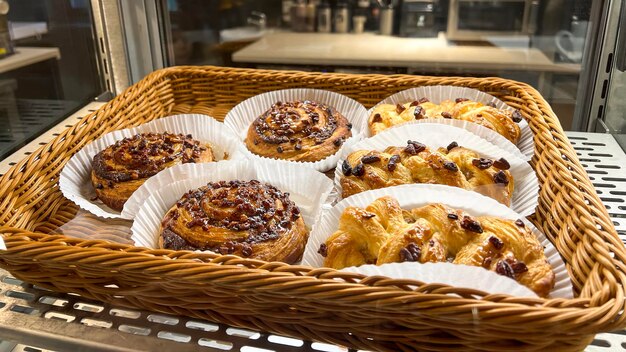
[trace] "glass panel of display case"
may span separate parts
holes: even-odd
[[[0,15],[0,159],[9,154],[87,103],[103,92],[97,64],[91,14],[91,3],[87,0],[12,0],[2,3],[8,4],[8,12]]]

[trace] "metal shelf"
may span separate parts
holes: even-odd
[[[9,98],[7,99],[0,99],[0,121],[2,128],[0,128],[0,156],[7,155],[21,145],[23,145],[23,140],[30,140],[36,135],[45,131],[59,122],[59,120],[80,105],[78,101],[54,100],[17,99]]]
[[[307,352],[316,351],[349,351],[345,348],[273,335],[179,316],[170,316],[149,312],[116,307],[104,303],[84,299],[77,295],[56,293],[17,280],[5,271],[0,270],[0,340],[0,352],[71,351],[134,351],[138,350],[215,351],[242,351],[246,352],[289,351]],[[615,225],[622,240],[626,244],[626,173],[624,169],[626,155],[611,135],[569,132],[568,135],[583,165],[588,172]],[[19,160],[36,149],[44,138],[50,139],[58,129],[66,128],[67,124],[77,122],[79,117],[93,110],[96,106],[91,106],[74,115],[0,164],[0,173],[5,172],[11,162]],[[626,351],[626,331],[599,334],[586,351],[593,352]]]
[[[621,240],[626,244],[626,155],[612,135],[606,134],[575,132],[566,132],[568,137],[589,177],[593,183],[598,194],[606,207]],[[584,350],[588,352],[611,352],[626,351],[626,330],[612,333],[597,334],[593,342]]]

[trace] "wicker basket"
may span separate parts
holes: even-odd
[[[534,89],[522,83],[496,78],[450,78],[438,77],[329,74],[204,67],[175,67],[154,72],[11,169],[0,181],[0,230],[9,249],[0,253],[0,265],[18,278],[56,291],[70,292],[119,305],[212,320],[243,327],[370,350],[446,350],[471,349],[491,351],[579,350],[591,342],[594,334],[626,327],[624,312],[625,250],[604,208],[550,107]],[[534,223],[545,232],[564,258],[576,291],[577,299],[516,298],[504,295],[486,295],[469,289],[337,272],[331,269],[298,266],[183,251],[155,250],[88,238],[127,238],[128,224],[118,220],[102,228],[61,195],[57,184],[60,171],[69,158],[88,142],[109,131],[133,126],[174,113],[197,112],[223,118],[228,109],[246,98],[270,90],[298,87],[322,88],[342,93],[369,106],[398,91],[415,86],[444,84],[471,87],[490,93],[521,111],[535,134],[536,153],[532,161],[542,187]],[[65,235],[54,235],[61,227]]]

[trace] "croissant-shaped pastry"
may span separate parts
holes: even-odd
[[[130,138],[125,138],[106,148],[94,156],[92,165],[91,180],[97,196],[103,203],[115,210],[121,211],[125,203],[135,191],[150,177],[164,169],[182,163],[195,163],[210,162],[215,160],[211,145],[194,140],[191,135],[173,134],[167,133],[146,133],[138,134]]]
[[[272,261],[280,261],[291,264],[301,259],[308,236],[308,232],[298,207],[289,198],[289,194],[282,192],[273,186],[254,180],[250,181],[211,182],[204,186],[186,193],[166,214],[162,221],[159,242],[159,248],[178,250],[208,250],[223,254],[234,254],[244,257]]]
[[[387,196],[378,199],[363,209],[359,207],[349,207],[344,210],[339,222],[339,228],[320,247],[319,253],[325,257],[324,266],[340,269],[346,267],[367,264],[380,264],[396,262],[440,262],[447,261],[452,263],[479,266],[511,278],[526,286],[542,297],[546,297],[554,286],[555,276],[544,254],[542,245],[521,220],[513,221],[490,216],[474,217],[461,210],[453,210],[441,204],[430,204],[407,212],[402,210],[394,198]]]
[[[443,101],[439,104],[432,103],[425,98],[403,104],[380,104],[373,109],[368,121],[371,134],[374,135],[394,125],[416,120],[445,118],[461,120],[472,122],[493,130],[515,144],[519,141],[521,131],[517,123],[522,120],[521,112],[501,109],[496,108],[494,104],[488,105],[462,98],[458,98],[454,101],[448,100]]]
[[[273,105],[253,122],[249,127],[245,143],[247,147],[252,153],[269,158],[306,162],[313,162],[321,160],[336,153],[345,141],[352,136],[351,129],[352,125],[346,118],[333,108],[317,102],[305,100],[306,101],[278,102]]]
[[[514,178],[508,170],[510,166],[507,160],[503,158],[496,160],[481,157],[474,151],[461,147],[455,141],[446,148],[441,148],[434,150],[418,142],[409,141],[406,147],[389,147],[382,152],[365,150],[360,150],[350,153],[342,165],[342,175],[340,181],[343,198],[368,190],[388,187],[396,185],[416,183],[441,184],[452,186],[474,191],[494,199],[503,204],[510,206],[512,196],[514,188]]]

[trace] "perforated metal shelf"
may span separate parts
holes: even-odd
[[[204,321],[121,308],[85,299],[76,295],[55,293],[17,280],[4,271],[0,269],[0,352],[75,351],[130,351],[139,350],[162,351],[242,351],[246,352],[289,351],[307,352],[314,351],[349,351],[346,348],[273,335]],[[573,133],[567,134],[606,206],[622,239],[626,244],[626,156],[612,136],[603,134]],[[30,153],[60,130],[77,121],[79,117],[97,108],[100,104],[92,104],[64,121],[44,135],[0,163],[0,175],[12,164]],[[593,352],[626,351],[626,331],[599,334],[586,351]]]
[[[53,100],[27,99],[1,98],[0,101],[0,157],[6,155],[33,138],[35,136],[48,129],[58,122],[63,117],[80,106],[78,101]]]
[[[626,244],[626,155],[613,136],[606,134],[571,132],[566,133],[578,156],[593,183],[611,218],[622,241]],[[609,352],[626,351],[626,330],[612,333],[598,334],[592,344],[585,349],[589,352]]]

